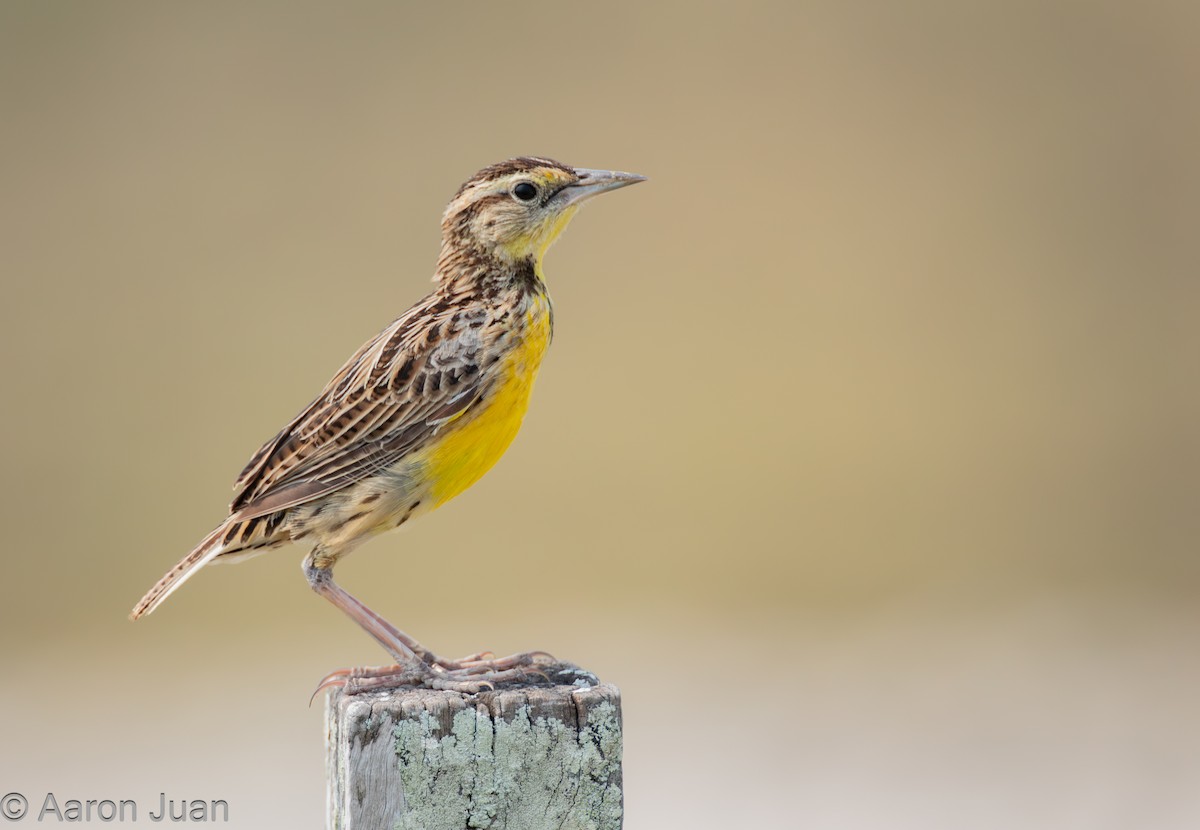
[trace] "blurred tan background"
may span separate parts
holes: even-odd
[[[349,353],[429,289],[442,205],[481,165],[526,152],[648,174],[651,183],[596,201],[547,258],[558,330],[522,435],[496,471],[446,510],[365,547],[338,570],[343,585],[441,653],[542,648],[586,665],[624,689],[627,828],[1193,828],[1200,825],[1198,470],[1200,7],[1187,3],[914,3],[564,4],[0,3],[0,334],[4,364],[0,707],[10,714],[0,750],[0,790],[78,798],[226,798],[237,828],[323,826],[322,713],[306,697],[328,669],[383,660],[373,643],[304,585],[298,547],[198,575],[153,617],[134,626],[124,616],[143,590],[222,517],[233,478],[254,450],[313,396]]]

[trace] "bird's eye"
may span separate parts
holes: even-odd
[[[536,198],[538,191],[537,187],[529,182],[520,182],[513,187],[512,193],[515,198],[524,202],[529,202]]]

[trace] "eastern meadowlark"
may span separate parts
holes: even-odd
[[[544,254],[587,198],[645,180],[634,174],[571,167],[549,159],[522,157],[486,167],[463,184],[444,211],[434,290],[356,352],[315,399],[253,456],[237,480],[229,516],[157,582],[132,610],[132,620],[150,613],[188,578],[208,563],[239,560],[296,540],[314,545],[302,564],[310,586],[352,618],[392,656],[397,666],[333,674],[325,685],[352,679],[390,685],[408,682],[469,691],[522,674],[537,653],[494,659],[489,653],[453,661],[439,657],[374,613],[333,581],[331,568],[361,542],[440,506],[475,483],[504,454],[520,427],[539,366],[551,339],[554,318],[541,267]]]

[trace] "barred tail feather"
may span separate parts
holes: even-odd
[[[152,612],[187,579],[226,549],[222,539],[229,529],[227,522],[217,528],[202,540],[196,548],[181,560],[158,581],[135,606],[130,614],[130,620],[136,620]]]

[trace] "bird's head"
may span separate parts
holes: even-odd
[[[643,176],[622,172],[571,167],[549,159],[521,157],[484,168],[463,184],[449,204],[443,216],[443,244],[452,248],[469,249],[478,254],[507,263],[532,261],[539,272],[544,253],[566,226],[582,202],[596,195],[645,180]]]

